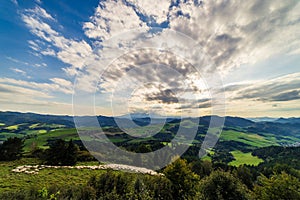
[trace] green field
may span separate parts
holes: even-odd
[[[0,123],[0,126],[5,126],[5,123]]]
[[[33,124],[28,127],[31,129],[33,129],[39,126],[40,124],[38,122],[37,124]]]
[[[38,164],[38,161],[34,159],[30,159],[26,158],[28,159],[23,159],[15,161],[7,162],[0,162],[0,193],[6,191],[10,191],[24,189],[24,190],[29,189],[32,187],[40,188],[46,187],[48,188],[53,185],[59,186],[63,187],[67,185],[85,185],[89,179],[93,175],[97,175],[102,173],[106,170],[75,169],[51,169],[49,168],[40,170],[38,174],[29,174],[12,172],[11,170],[18,166],[23,165],[33,165]],[[91,163],[84,162],[86,163],[79,163],[76,165],[95,165],[95,162],[89,162]]]
[[[151,125],[147,126],[143,126],[145,127],[142,126],[133,128],[127,128],[125,129],[128,134],[129,132],[129,135],[133,135],[146,137],[147,136],[151,136],[161,131],[164,131],[164,127],[161,125]]]
[[[252,157],[251,152],[247,153],[244,153],[240,151],[232,151],[231,153],[234,157],[236,160],[230,162],[229,165],[236,166],[238,166],[244,164],[257,166],[259,163],[263,162],[263,160],[255,156],[253,156]]]
[[[36,144],[38,146],[42,148],[48,148],[47,143],[48,140],[59,139],[68,140],[72,139],[73,140],[80,140],[80,139],[77,133],[76,129],[57,129],[59,130],[55,130],[48,132],[46,132],[42,130],[40,130],[38,135],[36,136],[38,137],[33,137],[25,140],[25,145],[24,149],[26,153],[27,152],[29,151],[32,144]]]
[[[205,155],[205,156],[201,158],[201,160],[206,161],[212,161],[211,157],[207,155]]]
[[[14,125],[6,127],[7,130],[17,130],[19,127],[19,125]]]
[[[264,147],[274,145],[278,145],[277,141],[271,140],[269,140],[266,138],[257,134],[251,133],[246,133],[237,131],[229,130],[225,130],[227,131],[222,131],[220,138],[221,141],[236,141],[241,142],[248,145],[256,147]]]

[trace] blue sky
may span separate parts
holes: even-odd
[[[283,1],[226,1],[222,0],[212,1],[143,1],[134,0],[114,1],[77,1],[10,0],[1,2],[0,9],[0,80],[1,110],[58,114],[88,114],[119,115],[131,112],[152,112],[163,115],[173,115],[196,116],[208,114],[222,114],[246,117],[257,117],[261,116],[280,117],[299,116],[300,98],[300,2],[291,0]],[[213,109],[222,111],[212,112]]]

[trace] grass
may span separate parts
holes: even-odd
[[[184,120],[186,121],[181,122],[181,124],[179,124],[185,128],[193,128],[198,127],[198,124],[195,123],[189,120]]]
[[[22,138],[25,136],[21,134],[12,133],[2,132],[0,134],[0,140],[2,140],[2,141],[6,140],[11,137],[15,137]]]
[[[33,124],[28,127],[31,129],[33,129],[39,126],[39,123],[35,123],[37,124]]]
[[[6,127],[7,130],[18,130],[19,126],[20,125],[14,125]]]
[[[91,176],[100,174],[106,171],[105,170],[75,169],[43,169],[39,171],[39,174],[31,175],[33,174],[17,173],[10,171],[18,166],[28,164],[26,165],[34,164],[38,164],[36,159],[26,159],[22,159],[17,161],[7,162],[0,162],[0,193],[7,191],[20,190],[21,188],[25,190],[34,187],[41,188],[45,187],[49,188],[49,186],[56,185],[59,187],[64,187],[67,185],[85,185]],[[89,163],[78,163],[78,165],[86,165]],[[96,163],[90,163],[92,165]]]
[[[34,143],[39,147],[44,148],[48,148],[47,144],[48,142],[48,140],[60,139],[69,140],[71,139],[76,140],[80,140],[80,139],[77,133],[76,129],[60,129],[52,131],[49,132],[45,131],[39,132],[38,137],[33,137],[26,140],[25,139],[25,144],[24,151],[26,152],[30,151],[30,148],[33,143]]]
[[[253,156],[252,157],[251,152],[247,153],[244,153],[240,151],[231,151],[232,154],[236,160],[230,162],[229,165],[236,166],[238,166],[244,164],[257,166],[259,163],[263,162],[263,160],[255,156]]]
[[[0,123],[0,126],[5,126],[5,123]]]
[[[207,155],[205,155],[205,156],[201,158],[201,160],[206,161],[212,161],[211,157]]]
[[[257,134],[251,133],[247,133],[236,131],[230,130],[226,130],[228,131],[223,131],[220,137],[221,140],[226,141],[236,141],[240,142],[256,147],[264,147],[274,145],[278,145],[277,142],[268,140],[264,137]]]
[[[157,133],[161,131],[163,131],[163,126],[159,124],[153,124],[155,125],[144,126],[140,126],[133,128],[126,128],[126,132],[130,135],[142,136],[143,137],[155,135]]]

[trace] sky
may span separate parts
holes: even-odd
[[[64,115],[98,115],[117,116],[129,113],[147,113],[168,116],[199,116],[213,114],[246,117],[300,117],[300,1],[296,0],[218,0],[214,1],[202,0],[154,0],[150,1],[140,0],[107,1],[97,0],[78,1],[8,0],[0,2],[0,110],[5,111],[31,112]]]

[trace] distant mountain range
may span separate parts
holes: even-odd
[[[6,112],[0,112],[0,142],[5,140],[10,137],[26,137],[33,141],[37,137],[44,140],[45,145],[54,138],[71,138],[75,141],[80,142],[80,140],[76,130],[74,120],[76,123],[76,127],[84,127],[93,128],[99,124],[110,135],[115,135],[113,139],[122,144],[132,139],[123,128],[129,129],[136,134],[152,133],[150,132],[163,124],[163,128],[149,139],[161,144],[166,141],[170,141],[176,134],[179,128],[184,131],[184,134],[189,135],[196,126],[197,130],[195,138],[196,143],[200,143],[204,140],[212,118],[217,121],[224,121],[224,126],[216,148],[220,149],[224,149],[232,151],[237,150],[247,152],[256,148],[274,145],[289,146],[299,145],[300,141],[300,127],[299,118],[282,118],[271,120],[273,118],[268,118],[253,120],[237,117],[204,116],[197,118],[180,118],[174,117],[163,118],[160,116],[151,119],[149,115],[142,113],[137,113],[130,115],[116,117],[98,116],[77,116],[77,117],[57,115],[44,115],[32,113]],[[142,142],[137,139],[136,143]],[[184,136],[179,140],[184,140]]]
[[[8,126],[17,124],[26,123],[34,123],[57,124],[61,124],[67,127],[75,127],[74,122],[74,117],[66,115],[47,115],[32,113],[8,112],[0,112],[0,122]],[[99,122],[101,126],[117,126],[115,118],[119,121],[123,121],[125,122],[131,119],[139,125],[146,125],[150,123],[155,124],[161,123],[165,121],[170,122],[174,120],[180,121],[181,119],[178,117],[164,117],[159,115],[142,113],[134,113],[115,117],[97,116]],[[226,116],[225,119],[225,126],[235,126],[244,127],[251,126],[256,123],[261,124],[269,123],[292,124],[300,124],[300,118],[294,118],[296,117],[288,118],[272,118],[268,117],[256,118],[246,118]],[[200,119],[200,123],[203,124],[208,125],[212,116],[201,116]],[[93,116],[78,116],[77,119],[81,119],[79,121],[88,123]],[[221,118],[223,117],[213,116],[216,117]],[[193,119],[192,117],[188,119]]]
[[[293,118],[280,118],[276,120],[275,121],[275,122],[280,123],[285,123],[296,124],[300,124],[300,118],[296,118],[292,117]]]
[[[290,117],[292,118],[277,118],[263,117],[260,117],[256,118],[247,118],[250,120],[254,122],[273,122],[287,124],[285,123],[294,124],[300,124],[300,118]]]
[[[1,112],[0,110],[0,123],[3,123],[8,126],[17,124],[26,123],[37,123],[56,124],[62,124],[66,126],[67,127],[74,127],[73,117],[65,115],[66,116],[58,115],[45,115],[33,113],[29,113],[11,112]]]
[[[248,119],[255,122],[272,122],[277,120],[278,118],[264,117],[258,117],[254,118],[246,118]]]

